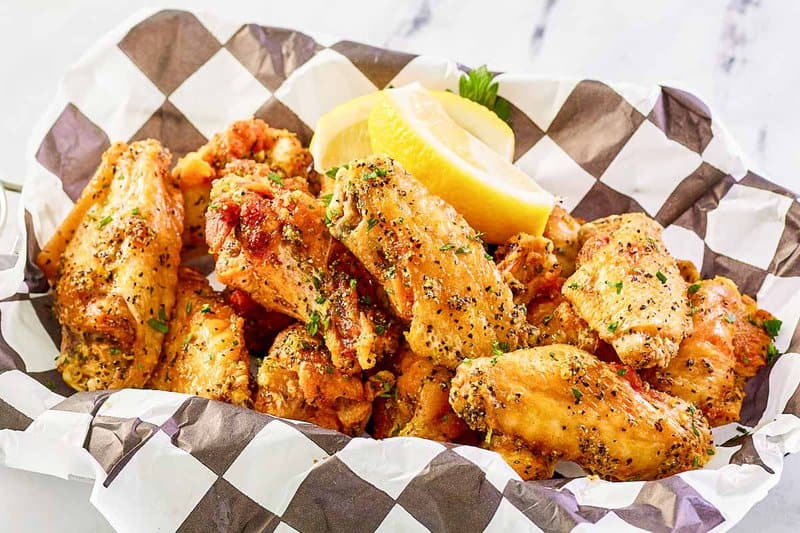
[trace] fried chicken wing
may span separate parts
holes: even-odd
[[[543,236],[553,242],[554,248],[553,252],[557,259],[563,276],[570,276],[575,270],[575,263],[580,248],[579,233],[582,221],[573,217],[562,207],[558,205],[554,205],[545,227]]]
[[[557,453],[561,459],[574,461],[591,473],[613,480],[656,479],[700,466],[706,462],[713,445],[710,430],[701,412],[686,402],[657,391],[640,388],[633,371],[599,361],[592,355],[567,345],[552,345],[513,352],[495,359],[483,358],[460,364],[452,383],[450,401],[455,410],[473,429],[486,432],[492,430],[511,438],[519,438],[534,449]]]
[[[733,342],[736,330],[736,316],[743,314],[741,298],[735,285],[728,279],[719,277],[712,280],[706,280],[691,286],[690,303],[692,311],[693,333],[682,342],[678,353],[666,368],[646,369],[641,376],[655,388],[692,403],[703,411],[712,426],[724,425],[738,419],[744,392],[737,384],[734,369],[736,361]]]
[[[310,335],[304,326],[294,324],[279,334],[258,372],[257,381],[258,387],[255,398],[255,409],[276,416],[310,422],[320,426],[352,435],[361,435],[371,414],[373,393],[370,387],[362,382],[360,376],[344,374],[332,364],[330,355],[317,337]]]
[[[144,386],[158,360],[167,326],[166,321],[174,305],[180,251],[183,211],[181,194],[169,175],[170,154],[157,141],[149,140],[128,144],[114,144],[103,156],[102,162],[68,218],[36,260],[54,281],[54,309],[62,330],[62,341],[57,366],[65,382],[77,390],[94,390]]]
[[[680,343],[691,333],[692,325],[686,293],[687,286],[680,274],[676,261],[670,256],[661,240],[661,227],[653,220],[642,214],[634,213],[604,218],[581,227],[582,246],[577,261],[577,270],[565,282],[562,292],[578,313],[598,334],[602,340],[611,344],[623,362],[638,368],[666,366],[677,353]]]
[[[326,213],[332,222],[331,231],[364,265],[384,288],[395,314],[410,325],[406,338],[413,353],[433,358],[434,363],[453,369],[462,358],[492,355],[493,348],[514,349],[527,337],[519,332],[526,328],[523,311],[514,304],[511,292],[494,264],[486,256],[477,234],[453,208],[429,192],[395,162],[385,156],[372,156],[366,160],[354,162],[338,171],[333,197]]]
[[[245,159],[264,164],[280,179],[305,180],[313,175],[311,154],[302,145],[296,135],[286,130],[272,128],[260,119],[234,121],[224,132],[216,134],[207,144],[181,158],[172,172],[181,187],[186,208],[183,239],[188,250],[205,248],[205,217],[212,182],[226,173],[225,168],[232,161]]]
[[[224,301],[221,294],[215,293],[204,276],[193,269],[183,267],[179,270],[176,303],[164,344],[162,357],[152,376],[148,386],[156,389],[190,394],[243,406],[251,406],[249,366],[250,358],[244,343],[243,321]]]
[[[515,303],[525,305],[529,304],[534,299],[548,296],[560,290],[563,280],[559,259],[555,255],[553,242],[546,238],[520,233],[498,248],[495,257],[498,269],[513,293]]]
[[[400,332],[395,320],[381,308],[376,284],[355,258],[338,242],[333,239],[325,226],[325,205],[301,190],[288,190],[278,182],[253,176],[229,175],[215,182],[211,194],[212,202],[207,215],[207,235],[210,252],[216,256],[215,272],[219,281],[233,288],[244,290],[256,301],[269,310],[280,312],[307,324],[311,333],[323,335],[336,367],[350,373],[372,368],[383,355],[395,351]]]
[[[448,402],[449,385],[454,372],[442,366],[434,365],[430,359],[418,356],[411,351],[407,345],[403,345],[394,359],[391,370],[397,377],[393,386],[388,380],[375,400],[373,419],[373,437],[380,439],[395,436],[411,436],[449,442],[475,442],[474,436],[461,419],[456,416]]]

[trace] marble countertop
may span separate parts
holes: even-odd
[[[140,8],[151,6],[174,7],[215,12],[233,19],[332,34],[384,47],[453,58],[467,65],[487,64],[490,69],[531,73],[544,76],[586,77],[644,84],[670,84],[699,94],[724,121],[750,158],[750,167],[775,182],[800,192],[800,153],[793,144],[800,120],[800,106],[794,105],[800,73],[790,60],[800,45],[796,22],[800,16],[800,3],[747,0],[684,0],[658,3],[633,0],[581,1],[575,0],[495,1],[461,0],[408,0],[255,2],[242,0],[211,1],[207,0],[160,2],[137,0],[120,3],[101,0],[29,0],[24,3],[0,3],[0,70],[4,76],[0,88],[0,139],[0,181],[20,185],[25,175],[27,140],[33,123],[54,96],[60,76],[98,37]],[[88,502],[91,486],[0,468],[0,514],[9,530],[45,530],[108,531],[110,527]],[[734,530],[795,531],[800,515],[795,496],[800,490],[800,458],[790,457],[781,483]],[[17,235],[13,218],[0,234],[0,254],[9,252]],[[9,194],[10,209],[16,209],[19,195]]]

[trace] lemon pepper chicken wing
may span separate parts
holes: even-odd
[[[127,144],[114,144],[104,155],[102,162],[63,227],[39,255],[38,263],[53,273],[55,313],[62,328],[62,344],[57,366],[67,384],[79,391],[144,386],[157,362],[167,328],[166,319],[172,312],[180,253],[183,210],[181,194],[169,175],[170,154],[157,141],[149,140]]]
[[[574,461],[590,473],[612,480],[655,479],[700,466],[706,462],[713,445],[710,430],[701,412],[688,403],[660,392],[639,387],[632,371],[621,376],[617,366],[599,361],[592,355],[567,345],[552,345],[513,352],[495,359],[483,358],[460,364],[452,383],[450,401],[456,411],[473,429],[486,432],[492,430],[510,438],[518,438],[537,450],[555,452],[561,459]]]
[[[474,442],[474,436],[461,419],[456,416],[448,402],[449,386],[453,371],[433,363],[429,358],[417,356],[407,346],[403,345],[392,362],[391,371],[397,377],[394,386],[388,380],[375,400],[375,407],[373,417],[373,435],[376,439],[394,436],[411,436],[449,442]]]
[[[258,387],[255,398],[255,409],[276,416],[311,422],[321,426],[357,436],[362,433],[370,416],[373,392],[369,384],[363,383],[358,375],[348,375],[333,366],[330,356],[318,338],[309,334],[304,326],[294,324],[279,334],[258,372],[257,379]]]
[[[564,283],[562,292],[578,313],[598,334],[600,339],[611,344],[623,362],[638,368],[668,365],[677,352],[680,344],[691,332],[692,326],[686,294],[687,285],[681,276],[676,262],[668,253],[660,237],[661,229],[657,222],[642,214],[635,213],[604,218],[581,227],[582,246],[577,261],[577,270]]]
[[[693,333],[682,342],[678,353],[666,368],[647,369],[641,376],[655,388],[692,403],[704,412],[713,427],[737,421],[743,397],[743,391],[737,386],[734,368],[736,364],[733,341],[736,330],[736,316],[741,314],[741,298],[735,285],[725,277],[700,282],[690,287],[690,299],[693,323]]]
[[[251,405],[249,382],[249,354],[245,347],[243,333],[243,320],[225,303],[220,294],[214,292],[207,280],[198,272],[188,268],[181,268],[179,272],[175,310],[169,324],[169,330],[164,343],[162,358],[149,383],[149,387],[157,389],[196,395],[211,399],[243,406]]]
[[[331,231],[364,265],[383,286],[396,315],[409,324],[406,338],[412,351],[418,355],[431,357],[436,364],[454,368],[462,358],[492,355],[493,348],[513,349],[526,339],[524,312],[514,304],[511,293],[493,262],[486,258],[477,234],[453,208],[427,190],[389,157],[373,156],[365,160],[352,162],[348,168],[339,169],[333,194],[327,213],[332,222]]]
[[[207,144],[181,158],[172,171],[182,190],[186,211],[185,226],[183,238],[185,246],[189,249],[205,248],[205,224],[204,219],[212,182],[225,174],[225,166],[236,160],[250,160],[260,163],[266,163],[270,171],[280,179],[306,179],[313,175],[311,155],[302,145],[296,135],[286,130],[272,128],[260,119],[234,121],[224,132],[216,134]]]
[[[288,315],[308,325],[310,332],[323,336],[336,367],[350,373],[373,367],[384,354],[394,352],[400,328],[382,308],[375,283],[346,249],[331,237],[324,223],[325,206],[301,190],[286,190],[280,183],[254,176],[229,175],[214,182],[207,219],[207,235],[210,252],[216,256],[215,272],[218,280],[232,288],[243,290],[267,309]]]

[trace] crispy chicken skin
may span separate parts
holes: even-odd
[[[243,332],[243,321],[224,301],[221,294],[215,293],[202,273],[183,267],[179,270],[176,303],[164,344],[162,357],[148,385],[156,389],[190,394],[243,406],[250,406],[249,371],[250,356],[245,347]]]
[[[493,346],[513,349],[526,339],[524,310],[515,306],[511,293],[493,262],[487,259],[477,234],[453,208],[429,192],[394,161],[384,156],[372,156],[364,160],[353,161],[348,168],[339,168],[332,199],[326,214],[332,222],[331,231],[365,266],[385,290],[395,314],[409,324],[406,338],[412,351],[418,355],[430,357],[437,364],[453,369],[462,359],[491,355]]]
[[[215,272],[218,280],[232,288],[244,290],[257,302],[269,310],[280,312],[307,324],[312,334],[323,336],[337,368],[349,373],[372,368],[383,355],[395,351],[400,332],[398,324],[382,310],[375,282],[346,249],[332,238],[325,225],[325,205],[303,191],[286,189],[280,183],[255,176],[228,175],[215,182],[211,194],[212,201],[207,216],[207,237],[210,251],[216,258]]]
[[[157,363],[166,329],[166,319],[173,310],[180,252],[183,210],[181,194],[169,175],[170,154],[156,141],[148,140],[128,144],[116,143],[105,153],[101,164],[64,224],[38,257],[38,261],[52,277],[54,284],[54,309],[62,330],[62,342],[57,367],[66,383],[77,390],[94,390],[144,386]]]
[[[642,388],[636,374],[628,368],[601,362],[592,355],[567,345],[552,345],[513,352],[495,359],[484,358],[462,363],[453,378],[450,401],[455,410],[473,429],[486,432],[490,429],[508,437],[520,439],[535,449],[558,453],[561,459],[574,461],[589,472],[611,480],[656,479],[701,466],[708,460],[708,452],[713,446],[710,430],[701,412],[686,402],[657,391]],[[624,376],[618,375],[622,368],[627,369]]]
[[[205,224],[204,220],[212,182],[226,173],[224,168],[234,160],[244,159],[262,163],[281,178],[298,178],[304,180],[313,173],[311,155],[302,145],[296,135],[286,130],[272,128],[259,118],[233,122],[224,132],[216,134],[208,143],[180,159],[172,171],[183,193],[186,210],[183,239],[187,250],[205,249]]]
[[[411,436],[449,442],[475,442],[475,437],[462,420],[456,416],[448,402],[449,386],[454,372],[444,367],[436,365],[428,358],[417,356],[404,344],[393,359],[391,370],[396,377],[393,385],[387,380],[375,400],[373,418],[373,437],[380,439],[395,436]]]
[[[524,480],[536,480],[549,479],[553,477],[555,467],[558,461],[559,454],[551,451],[544,451],[525,443],[522,439],[510,437],[497,433],[488,434],[482,446],[499,454],[514,471]]]
[[[637,368],[666,366],[677,353],[680,343],[691,333],[692,325],[686,293],[687,285],[681,276],[675,260],[670,256],[661,240],[661,228],[657,222],[640,213],[606,217],[582,226],[580,233],[582,245],[577,261],[577,270],[564,283],[562,292],[578,313],[598,334],[600,339],[611,344],[623,362]]]
[[[561,206],[555,205],[552,210],[549,217],[542,236],[552,241],[554,246],[553,251],[557,259],[563,276],[570,276],[575,270],[575,262],[580,248],[579,237],[579,231],[582,223],[580,220],[573,217]]]
[[[498,269],[501,273],[505,282],[511,288],[515,303],[525,305],[529,304],[533,300],[559,291],[563,281],[559,260],[555,255],[553,242],[546,238],[520,233],[515,236],[498,248],[495,254]]]
[[[690,402],[702,410],[713,427],[726,424],[738,420],[744,392],[737,384],[734,369],[736,361],[733,341],[737,327],[736,316],[741,315],[743,307],[738,289],[729,279],[719,277],[712,280],[706,280],[691,286],[690,303],[692,311],[693,333],[682,342],[678,353],[666,368],[646,369],[641,376],[657,389]]]
[[[577,313],[570,303],[564,299],[563,295],[559,293],[549,298],[538,299],[530,303],[528,307],[527,319],[534,327],[534,334],[530,337],[529,346],[541,346],[553,344],[569,344],[594,354],[600,346],[600,338]]]
[[[362,434],[370,416],[374,392],[369,383],[365,384],[358,375],[350,375],[343,373],[333,365],[330,356],[318,337],[309,334],[304,326],[294,324],[279,334],[257,373],[257,389],[254,408],[259,411],[281,417],[310,422],[326,428],[337,430],[352,435]]]

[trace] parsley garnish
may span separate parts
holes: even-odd
[[[378,220],[373,218],[369,218],[367,222],[367,231],[369,231],[375,227],[378,223]]]
[[[607,328],[609,332],[615,333],[617,329],[619,324],[619,322],[617,321],[613,321],[615,322],[610,323]]]
[[[150,327],[159,332],[163,334],[166,334],[168,330],[168,326],[166,323],[159,320],[155,318],[150,318],[147,322]]]
[[[122,352],[121,351],[119,348],[115,347],[111,347],[109,350],[110,354],[113,355],[118,355]]]
[[[131,214],[135,216],[139,216],[140,214],[139,207],[135,208],[131,211]]]
[[[547,325],[552,319],[553,318],[553,314],[548,314],[543,317],[542,320],[543,325]]]
[[[440,251],[447,251],[451,249],[455,248],[455,245],[451,243],[447,243],[439,248]]]
[[[694,455],[692,464],[694,468],[697,468],[699,465],[699,457],[695,456]]]
[[[577,401],[580,401],[583,396],[583,393],[579,390],[577,388],[573,387],[571,390],[573,395]]]
[[[482,239],[484,232],[476,232],[474,235],[467,237],[471,240],[481,243],[483,242]]]
[[[306,331],[312,336],[316,335],[319,329],[320,316],[317,311],[312,311],[309,321],[306,326]]]
[[[357,286],[357,282],[356,278],[350,278],[349,283],[350,289],[352,290],[356,290]]]
[[[337,173],[339,169],[339,167],[334,166],[325,172],[325,175],[330,178],[335,178]]]
[[[723,318],[726,322],[731,323],[731,324],[735,322],[735,316],[732,312],[728,312]]]
[[[500,356],[509,351],[509,347],[508,343],[495,341],[492,344],[492,354],[496,356]]]
[[[708,455],[715,455],[716,451],[714,450],[716,449],[710,448],[706,450],[706,451]]]
[[[765,330],[770,336],[771,338],[775,338],[778,334],[782,325],[782,321],[778,319],[773,319],[769,320],[766,320],[762,323]]]
[[[485,64],[475,69],[474,69],[459,79],[459,95],[469,99],[495,112],[502,120],[507,121],[510,115],[510,107],[508,101],[502,98],[497,96],[499,86],[498,82],[493,81],[493,77],[487,68]]]
[[[206,304],[203,304],[200,310],[201,312],[202,313],[206,314],[212,312],[210,305],[208,303],[204,303]]]
[[[100,220],[100,221],[97,226],[97,230],[102,228],[113,220],[113,216],[107,216]]]
[[[386,274],[388,278],[392,279],[395,278],[396,274],[396,267],[397,266],[393,265],[386,270]]]
[[[329,374],[333,374],[334,372],[334,370],[332,366],[328,365],[326,365],[325,370],[325,372]]]
[[[657,279],[663,284],[665,284],[667,280],[667,278],[659,269],[656,274]]]
[[[167,319],[164,306],[160,306],[158,313],[158,316],[161,321],[165,323],[167,322]]]
[[[774,344],[770,344],[767,348],[767,362],[768,364],[773,362],[780,355],[777,349]]]
[[[456,254],[459,255],[465,254],[469,252],[469,250],[466,246],[462,246],[458,248],[455,251]]]
[[[615,288],[617,294],[620,294],[623,287],[623,282],[621,281],[615,282],[605,281],[606,285],[610,287]]]
[[[696,437],[699,437],[700,435],[699,431],[696,427],[694,420],[692,420],[691,428],[693,433]]]
[[[329,205],[332,200],[333,194],[328,193],[330,194],[321,195],[320,198],[324,203],[327,206],[325,207],[329,206]]]
[[[191,300],[187,302],[185,309],[187,315],[191,313],[193,304]]]
[[[620,376],[625,376],[627,372],[627,368],[623,368],[625,367],[618,369],[617,374]]]
[[[695,283],[695,284],[690,285],[687,290],[687,293],[690,295],[695,294],[700,288],[701,287],[699,283]]]
[[[576,283],[578,282],[574,282],[567,285],[567,288],[572,289],[576,289],[580,288],[580,284]]]
[[[270,180],[282,186],[284,184],[283,180],[277,173],[273,172],[269,172],[267,176]]]
[[[382,324],[375,324],[374,327],[376,334],[380,335],[384,334],[386,330],[386,326]]]
[[[315,299],[315,303],[319,304],[323,304],[326,300],[326,297],[320,295],[316,298]]]

